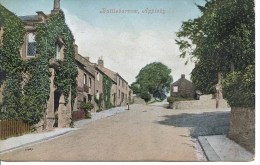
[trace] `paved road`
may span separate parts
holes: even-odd
[[[188,128],[182,127],[175,127],[165,124],[159,123],[162,121],[167,120],[167,116],[172,115],[174,111],[157,106],[132,105],[130,110],[114,116],[98,120],[84,126],[79,130],[55,139],[38,144],[1,155],[0,156],[0,160],[25,161],[31,160],[35,161],[39,160],[58,161],[198,161],[195,144],[193,140],[189,135],[190,133]]]

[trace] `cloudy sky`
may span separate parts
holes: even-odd
[[[184,65],[186,60],[178,58],[179,52],[178,47],[175,43],[175,34],[180,28],[183,21],[197,17],[201,14],[194,4],[204,4],[205,0],[61,0],[61,8],[65,13],[66,21],[73,33],[81,55],[90,57],[90,62],[96,62],[99,57],[103,57],[105,66],[118,73],[131,83],[135,81],[135,77],[141,68],[152,62],[161,62],[172,69],[172,75],[175,81],[180,78],[181,74],[185,74],[188,79],[190,78],[190,73],[195,65],[191,63]],[[27,15],[34,15],[36,11],[44,11],[47,15],[53,7],[53,0],[0,0],[1,4],[11,11],[20,16]],[[135,10],[136,13],[109,13],[108,11],[120,10]],[[153,9],[156,13],[151,13]]]

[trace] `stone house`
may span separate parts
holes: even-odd
[[[186,75],[182,74],[180,79],[175,82],[171,85],[171,90],[170,95],[174,97],[185,98],[193,98],[195,93],[195,91],[193,83],[186,79],[185,80],[185,76]]]
[[[120,74],[116,73],[117,86],[116,91],[117,89],[117,100],[116,104],[117,106],[126,105],[129,101],[129,91],[130,89],[127,81],[125,79],[124,80]]]
[[[116,106],[116,85],[117,87],[116,83],[115,76],[116,73],[109,69],[105,67],[104,66],[104,62],[101,56],[98,60],[98,62],[95,66],[97,71],[99,71],[103,74],[101,75],[105,75],[112,81],[112,85],[110,93],[110,103],[115,106]],[[102,84],[102,89],[103,87],[103,82]],[[108,98],[104,98],[104,100],[106,99]],[[103,92],[103,89],[102,90]]]
[[[74,102],[72,115],[72,119],[75,120],[83,119],[85,116],[84,111],[81,110],[80,107],[82,103],[86,103],[89,102],[95,105],[94,97],[95,93],[95,87],[96,75],[95,77],[96,72],[95,68],[91,65],[88,58],[82,56],[76,51],[75,54],[75,58],[77,65],[78,75],[76,79],[77,79],[77,95]],[[77,49],[77,45],[75,45],[75,50],[78,50]]]
[[[71,99],[71,90],[68,99],[68,104],[65,103],[65,97],[62,91],[57,91],[54,83],[55,79],[55,67],[59,66],[58,61],[63,61],[64,57],[64,42],[62,37],[58,37],[55,44],[56,53],[53,58],[49,61],[49,70],[51,75],[50,78],[50,89],[49,98],[47,101],[46,112],[45,110],[44,116],[41,121],[37,124],[35,126],[38,131],[49,130],[53,129],[55,121],[55,111],[57,111],[58,117],[58,127],[70,127],[72,106]],[[41,11],[37,12],[36,11],[37,15],[22,16],[19,17],[22,21],[24,23],[24,27],[26,31],[26,33],[24,37],[24,41],[20,50],[21,59],[25,61],[38,57],[38,53],[36,39],[36,26],[40,24],[45,25],[48,21],[50,17],[62,11],[60,8],[60,0],[54,0],[54,7],[50,14],[46,14]],[[0,37],[4,32],[1,26]],[[0,89],[0,93],[2,93],[2,85]],[[1,80],[3,77],[3,73],[0,76]],[[2,99],[1,94],[0,95],[0,99]],[[1,39],[2,41],[2,36]]]
[[[99,58],[97,68],[100,70],[110,78],[113,82],[111,90],[110,102],[115,106],[127,105],[126,104],[130,102],[128,101],[133,99],[133,93],[127,82],[120,74],[113,71],[105,67],[104,66],[104,62],[102,58]]]

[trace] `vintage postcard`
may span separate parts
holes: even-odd
[[[114,162],[118,161],[129,162],[237,162],[256,162],[255,153],[255,13],[255,0],[36,0],[0,0],[0,160],[4,162],[23,161]]]

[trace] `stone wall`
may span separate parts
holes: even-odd
[[[214,99],[207,99],[203,100],[199,100],[183,101],[178,101],[174,102],[173,109],[212,109],[216,108],[216,100]],[[222,99],[220,99],[219,102],[219,108],[229,108],[229,106],[226,100]]]
[[[128,94],[129,96],[128,88],[128,84],[124,79],[117,75],[117,79],[116,77],[117,83],[117,87],[116,91],[117,89],[116,105],[117,106],[126,105],[128,102]],[[119,93],[120,90],[120,95]]]
[[[230,125],[228,136],[229,138],[239,144],[245,148],[249,151],[253,153],[255,152],[255,109],[247,108],[238,108],[240,107],[233,108],[232,106],[231,110]]]
[[[143,99],[138,96],[133,96],[134,105],[135,104],[146,104],[146,103]]]
[[[77,111],[73,111],[72,114],[72,120],[75,121],[85,119],[85,112],[83,110],[79,110]]]

